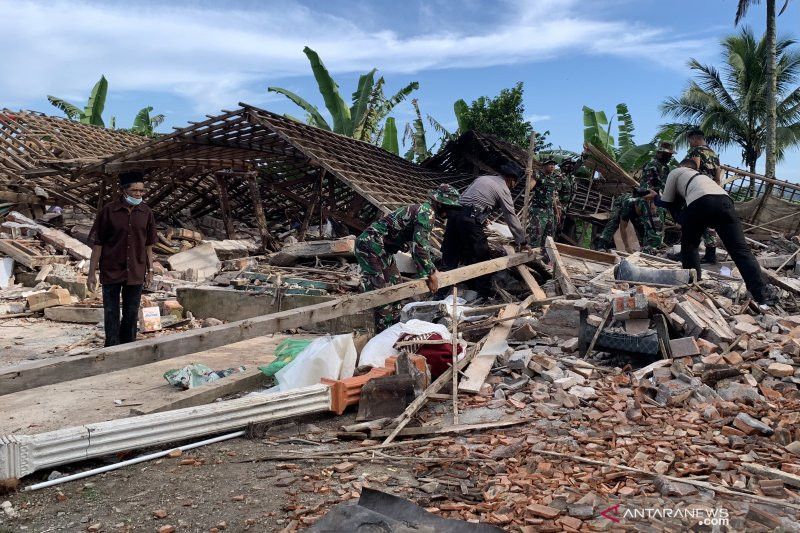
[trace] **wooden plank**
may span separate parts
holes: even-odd
[[[555,243],[555,247],[561,254],[573,257],[576,257],[599,263],[614,265],[619,260],[619,256],[612,253],[608,253],[570,245],[562,243]]]
[[[547,296],[529,270],[525,265],[517,265],[516,269],[531,292],[538,300],[543,300],[547,298]],[[505,245],[504,249],[508,255],[512,255],[514,252],[513,246]]]
[[[113,347],[99,349],[84,355],[69,357],[56,357],[38,361],[31,361],[18,365],[0,369],[0,395],[149,363],[217,347],[252,338],[354,314],[382,305],[429,293],[425,280],[415,280],[377,290],[341,298],[321,303],[212,327],[195,329],[176,334],[147,339]],[[535,255],[531,252],[524,252],[483,262],[440,273],[440,287],[447,287],[464,281],[519,265],[532,260]]]
[[[514,321],[509,320],[498,323],[491,329],[483,346],[465,372],[465,378],[459,385],[459,390],[466,392],[475,393],[479,392],[497,357],[502,354],[508,349],[507,339]],[[509,304],[500,311],[498,319],[502,319],[513,316],[518,315],[522,307],[520,304]]]
[[[262,387],[267,381],[266,376],[257,368],[249,368],[244,371],[228,376],[219,380],[203,386],[183,391],[179,397],[147,403],[131,409],[131,414],[140,415],[161,412],[207,404],[212,402],[224,396]]]
[[[577,294],[577,289],[573,283],[563,263],[553,238],[548,236],[546,240],[545,247],[548,255],[554,264],[554,273],[562,290],[563,294],[568,295]]]

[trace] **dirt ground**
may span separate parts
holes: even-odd
[[[103,333],[94,325],[75,324],[50,321],[42,318],[17,318],[0,321],[0,366],[14,365],[27,360],[35,360],[64,354],[71,350],[75,350],[81,347],[70,348],[74,345],[92,337],[96,333]]]
[[[356,497],[359,483],[401,494],[418,484],[407,469],[379,464],[359,463],[353,471],[340,474],[325,468],[335,462],[266,462],[244,463],[239,462],[281,449],[297,452],[328,450],[330,445],[292,443],[291,436],[310,440],[318,439],[344,424],[353,423],[355,414],[340,417],[325,415],[287,423],[269,432],[268,439],[236,439],[189,451],[177,458],[166,458],[134,465],[115,471],[33,492],[18,492],[7,497],[20,516],[15,520],[0,514],[0,532],[99,531],[156,531],[164,525],[173,525],[180,531],[209,531],[215,528],[233,531],[277,531],[292,523],[297,510],[335,505],[344,497]],[[57,469],[61,473],[67,475],[105,464],[97,460]],[[25,485],[48,479],[52,469],[25,478]],[[166,511],[165,518],[156,518],[154,512]],[[333,491],[338,487],[345,487],[343,496]],[[195,459],[195,464],[183,465],[188,459]],[[339,483],[329,483],[333,476]]]

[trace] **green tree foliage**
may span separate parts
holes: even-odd
[[[692,127],[701,126],[710,145],[717,148],[740,146],[743,162],[755,173],[757,159],[764,153],[767,141],[768,100],[766,96],[768,89],[767,63],[769,56],[768,44],[764,38],[757,41],[751,30],[745,28],[722,41],[723,61],[721,69],[690,59],[689,66],[696,74],[680,97],[669,98],[662,103],[660,111],[676,120],[662,127],[673,129],[679,144],[686,144],[686,134]],[[800,144],[800,89],[797,84],[800,73],[800,54],[793,49],[794,39],[781,39],[776,43],[777,111],[776,154],[779,161],[787,148]]]
[[[496,97],[481,96],[464,109],[461,105],[461,116],[459,120],[459,129],[463,131],[474,130],[484,133],[494,134],[500,138],[522,147],[527,148],[533,127],[531,123],[524,118],[525,111],[523,101],[523,83],[519,82],[512,88],[502,89]],[[456,117],[459,118],[459,112],[457,111]]]
[[[618,142],[620,150],[625,150],[635,145],[634,140],[634,128],[633,121],[626,104],[625,103],[621,103],[616,106],[618,125]]]
[[[102,115],[104,109],[108,88],[108,83],[105,77],[101,76],[100,80],[94,85],[84,110],[83,110],[63,99],[50,95],[47,96],[49,102],[54,106],[61,110],[71,120],[78,121],[85,124],[104,126]]]
[[[340,94],[338,85],[330,74],[317,53],[306,46],[303,51],[309,60],[313,73],[327,110],[332,120],[332,126],[318,108],[300,96],[286,89],[278,87],[268,87],[268,91],[284,95],[307,113],[307,122],[313,126],[364,141],[379,144],[385,137],[386,123],[381,129],[381,125],[395,107],[420,86],[417,82],[411,82],[389,98],[384,93],[385,79],[381,77],[375,80],[376,68],[360,76],[356,90],[351,96],[351,106],[346,104]]]

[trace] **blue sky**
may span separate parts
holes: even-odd
[[[305,44],[317,50],[348,98],[360,74],[376,66],[392,91],[416,79],[421,84],[417,96],[423,113],[432,115],[445,125],[454,125],[452,104],[457,98],[472,99],[524,81],[526,112],[537,130],[551,130],[550,142],[567,149],[579,150],[582,140],[581,107],[585,105],[611,113],[618,102],[628,103],[640,141],[649,140],[663,119],[657,107],[665,97],[679,94],[689,80],[688,58],[713,63],[718,60],[720,38],[732,33],[736,0],[513,0],[304,1],[185,1],[181,2],[54,0],[50,1],[0,0],[1,48],[0,106],[58,113],[45,99],[49,93],[82,105],[100,74],[105,74],[111,84],[104,118],[116,117],[118,127],[130,126],[138,109],[148,104],[167,116],[162,132],[235,106],[239,100],[277,112],[299,114],[296,107],[281,96],[266,92],[267,85],[284,86],[324,108],[302,49]],[[800,6],[791,4],[778,21],[780,35],[799,37],[791,32],[800,26]],[[800,153],[796,148],[778,166],[779,178],[800,181]],[[753,7],[745,22],[760,34],[764,27],[763,5]],[[412,118],[411,105],[403,103],[394,113],[401,127]],[[722,155],[725,163],[742,166],[739,151],[731,148]]]

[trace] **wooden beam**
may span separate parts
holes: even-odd
[[[476,430],[497,429],[532,422],[536,419],[533,418],[521,418],[523,419],[503,420],[492,422],[445,426],[432,426],[406,427],[399,432],[398,436],[420,436],[467,432]],[[387,437],[394,430],[384,429],[370,431],[370,438],[376,438]],[[435,399],[436,394],[430,394],[428,399]]]
[[[564,295],[568,295],[577,294],[577,290],[565,268],[559,252],[552,237],[548,236],[546,240],[545,248],[548,255],[553,262],[554,268],[554,274],[558,281]]]
[[[513,325],[513,321],[509,320],[500,322],[491,329],[482,347],[465,372],[465,378],[459,385],[459,390],[472,393],[478,393],[483,385],[497,357],[502,354],[508,349],[507,338]],[[500,311],[498,320],[517,315],[523,309],[521,304],[509,304]]]
[[[595,262],[613,265],[619,260],[619,256],[612,253],[601,252],[599,251],[561,243],[555,243],[555,246],[559,253],[568,256],[584,259]]]
[[[415,280],[377,290],[341,298],[322,303],[211,327],[191,330],[176,334],[147,339],[113,347],[99,349],[84,355],[56,357],[38,361],[31,361],[15,366],[0,369],[0,395],[7,394],[36,387],[137,366],[201,351],[289,329],[301,327],[338,317],[351,315],[383,305],[429,293],[425,280]],[[445,287],[484,275],[496,272],[528,262],[534,258],[534,253],[519,253],[499,258],[440,273],[440,286]]]

